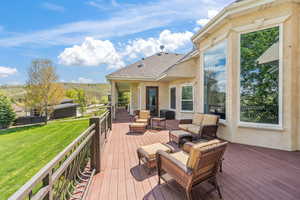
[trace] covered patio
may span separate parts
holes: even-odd
[[[113,124],[112,132],[107,141],[103,154],[102,161],[101,172],[94,177],[88,195],[89,200],[105,199],[132,200],[151,199],[168,200],[185,199],[184,191],[176,182],[164,183],[158,186],[157,181],[157,176],[155,172],[149,175],[143,166],[139,166],[136,151],[137,148],[143,145],[159,142],[164,143],[168,143],[168,131],[159,131],[149,130],[144,134],[130,134],[128,126],[130,119],[125,110],[118,110],[116,114],[116,119]],[[300,199],[300,193],[299,189],[300,181],[300,152],[290,152],[263,148],[231,143],[225,153],[225,160],[223,164],[223,173],[218,173],[218,178],[223,196],[223,199],[230,200],[239,199],[253,199],[257,200],[262,199],[266,200],[277,199],[291,200]],[[216,192],[206,193],[211,189],[211,185],[207,184],[200,184],[192,191],[194,199],[219,199]],[[177,121],[173,120],[167,122],[167,128],[174,128],[178,125]]]

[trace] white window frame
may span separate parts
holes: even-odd
[[[192,83],[188,83],[186,84],[182,84],[180,87],[180,110],[181,112],[190,113],[194,113],[195,107],[195,92],[194,85]],[[193,110],[183,110],[182,107],[182,88],[187,86],[191,86],[192,88],[193,95],[192,99],[193,105]]]
[[[223,38],[228,36],[227,35],[226,33],[226,35],[221,37],[212,45],[205,48],[201,50],[201,74],[200,74],[202,78],[201,84],[202,92],[201,90],[202,96],[202,100],[201,98],[202,104],[202,112],[203,114],[205,109],[204,102],[204,62],[204,53],[208,50],[223,42],[226,42],[226,64],[225,68],[226,72],[226,92],[225,107],[226,105],[225,111],[226,119],[220,119],[219,122],[223,123],[221,124],[226,124],[228,119],[229,107],[229,99],[228,101],[229,95],[228,79],[229,75],[228,73],[229,71],[228,67],[229,57],[229,43],[227,38]]]
[[[238,125],[239,127],[254,128],[264,129],[279,130],[283,130],[283,39],[284,37],[283,32],[284,34],[283,27],[283,22],[279,23],[277,23],[269,25],[257,27],[253,27],[239,32],[238,35],[238,53],[237,57],[238,61],[237,74],[237,82],[238,80],[237,87],[237,115]],[[241,54],[240,49],[241,40],[241,35],[253,32],[264,30],[269,28],[273,28],[275,27],[279,27],[279,83],[278,81],[279,87],[279,102],[278,100],[279,106],[279,113],[278,111],[279,123],[277,124],[268,124],[262,123],[248,122],[244,122],[240,120],[241,113],[240,106],[240,74],[241,62],[240,58]]]
[[[177,93],[177,87],[175,85],[171,85],[170,87],[169,85],[169,109],[173,111],[176,111],[177,107],[177,98],[178,94],[177,96],[178,91]],[[171,108],[171,89],[174,88],[175,88],[175,109],[173,108]]]

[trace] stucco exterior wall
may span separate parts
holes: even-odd
[[[228,43],[227,72],[228,75],[227,80],[227,118],[223,125],[219,128],[219,136],[230,141],[245,144],[288,150],[298,150],[300,145],[299,132],[299,87],[299,70],[300,66],[299,55],[299,5],[294,3],[287,3],[276,6],[269,7],[244,15],[240,15],[236,17],[232,17],[227,23],[215,29],[208,35],[197,41],[197,46],[200,51],[199,64],[200,71],[202,71],[202,54],[204,50],[214,45],[218,42],[227,39]],[[252,31],[271,27],[275,25],[277,20],[282,20],[283,36],[283,48],[282,71],[283,78],[282,87],[283,92],[282,105],[283,126],[282,130],[274,129],[268,129],[248,127],[242,127],[239,123],[238,115],[239,109],[237,106],[239,101],[238,96],[239,91],[237,90],[239,71],[239,33],[247,29]],[[201,76],[197,78],[200,90],[199,97],[203,89],[203,81]],[[199,103],[201,113],[203,105],[203,98]],[[273,25],[269,24],[274,21]]]
[[[138,106],[142,109],[146,109],[146,87],[149,86],[157,86],[159,89],[159,110],[162,109],[167,109],[168,107],[168,84],[164,82],[150,82],[144,81],[146,82],[139,82],[138,87],[139,87],[140,95],[139,99],[140,97],[141,106]]]

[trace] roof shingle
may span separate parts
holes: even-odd
[[[107,78],[112,78],[116,77],[121,78],[136,78],[136,79],[140,78],[155,79],[162,73],[166,70],[173,65],[185,55],[180,54],[168,53],[158,53],[148,57],[140,60],[121,69],[108,75]]]

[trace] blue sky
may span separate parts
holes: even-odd
[[[98,83],[105,82],[105,75],[142,57],[149,56],[158,51],[160,45],[164,45],[166,51],[184,53],[193,48],[189,38],[220,10],[225,6],[232,2],[232,0],[159,0],[149,1],[127,0],[51,0],[47,1],[41,0],[28,0],[24,1],[16,0],[7,0],[2,2],[0,9],[0,84],[25,84],[27,70],[32,60],[38,58],[45,58],[50,59],[54,62],[61,81],[67,82]]]

